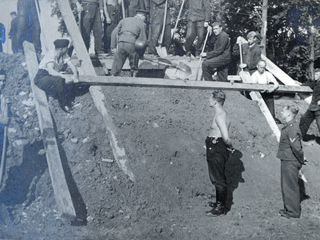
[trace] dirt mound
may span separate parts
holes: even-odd
[[[302,203],[302,219],[292,220],[280,218],[277,213],[282,206],[280,187],[280,163],[276,158],[277,142],[257,105],[237,92],[227,92],[226,108],[232,119],[231,135],[237,150],[227,163],[229,210],[228,215],[217,218],[210,218],[204,213],[210,209],[208,203],[215,200],[213,189],[208,177],[204,145],[212,115],[208,102],[210,91],[130,87],[103,87],[109,113],[118,128],[117,138],[124,146],[128,160],[126,167],[133,173],[135,181],[132,182],[116,163],[106,133],[102,118],[94,105],[89,93],[84,92],[75,98],[77,102],[74,113],[68,115],[59,108],[56,100],[49,98],[49,104],[55,124],[60,153],[77,213],[77,219],[71,223],[59,217],[44,152],[31,90],[23,56],[0,54],[0,65],[7,70],[8,77],[5,93],[11,100],[11,116],[5,178],[0,193],[0,238],[23,239],[317,239],[319,232],[317,224],[320,211],[318,204],[319,177],[317,173],[318,165],[315,152],[320,150],[318,145],[305,145],[310,157],[308,165],[304,169],[308,182],[306,189],[311,198]],[[293,104],[299,104],[303,113],[307,106],[303,101],[289,101]],[[277,112],[288,100],[277,100]]]

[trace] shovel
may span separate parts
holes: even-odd
[[[173,37],[177,28],[180,18],[183,8],[185,1],[186,0],[183,0],[183,1],[181,5],[179,13],[177,18],[176,23],[173,30],[173,34],[172,37]]]
[[[252,83],[251,77],[249,72],[244,71],[242,67],[239,73],[240,78],[241,78],[244,83]],[[240,60],[240,65],[244,64],[243,63],[242,48],[241,41],[239,44]]]
[[[158,57],[157,59],[153,59],[146,57],[144,57],[144,61],[145,60],[149,61],[153,63],[162,64],[171,67],[176,68],[176,69],[181,71],[185,74],[191,75],[192,73],[191,67],[186,64],[181,62],[177,63],[179,64],[174,63],[169,60],[165,58]]]
[[[156,46],[156,50],[159,56],[162,57],[167,57],[167,51],[165,47],[163,46],[162,46],[164,35],[166,24],[167,8],[168,4],[168,0],[166,0],[165,5],[164,19],[163,24],[162,31],[158,41],[158,46]]]
[[[198,68],[196,74],[195,80],[197,81],[198,80],[198,76],[202,61],[202,57],[201,56],[204,52],[205,47],[208,39],[209,33],[209,31],[207,31],[206,37],[204,42],[203,45],[199,60]]]

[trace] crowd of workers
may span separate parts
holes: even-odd
[[[95,51],[97,55],[107,53],[115,54],[111,74],[118,77],[126,59],[129,58],[132,77],[136,76],[138,69],[138,60],[143,57],[146,50],[151,54],[157,55],[156,47],[160,44],[169,49],[171,41],[170,15],[166,13],[172,4],[170,0],[134,0],[122,2],[117,0],[70,0],[77,10],[82,35],[85,45],[89,49],[91,32],[93,30]],[[238,36],[236,44],[232,47],[227,33],[223,31],[223,25],[219,22],[210,23],[210,9],[209,2],[205,0],[190,0],[186,39],[182,48],[187,56],[193,55],[204,59],[202,66],[204,80],[213,81],[212,75],[217,72],[217,81],[227,81],[229,65],[231,58],[241,56],[242,60],[239,65],[239,69],[249,72],[252,78],[252,82],[266,85],[273,84],[273,89],[262,91],[262,96],[275,120],[280,123],[275,114],[273,92],[280,86],[273,75],[265,70],[266,62],[261,59],[260,35],[254,31],[247,33],[247,40]],[[298,182],[299,171],[305,162],[301,141],[309,140],[308,129],[314,118],[320,130],[320,85],[319,81],[315,83],[312,101],[308,110],[302,117],[299,124],[295,119],[299,109],[292,107],[286,107],[282,110],[281,114],[286,123],[282,130],[277,157],[281,159],[281,182],[284,207],[280,212],[281,216],[288,218],[300,218],[300,196]],[[223,107],[225,95],[222,91],[218,90],[213,92],[209,105],[214,109],[214,116],[206,142],[207,152],[207,159],[210,179],[216,190],[216,202],[210,212],[214,217],[226,213],[227,186],[225,172],[225,164],[230,153],[235,152],[229,136],[230,119]],[[63,110],[70,113],[71,107],[68,98],[68,85],[78,81],[77,69],[71,62],[68,54],[69,40],[63,39],[58,39],[54,42],[55,48],[47,53],[39,64],[39,69],[34,81],[36,85],[47,93],[56,95]],[[12,19],[11,29],[9,35],[12,40],[12,49],[14,53],[21,49],[22,40],[28,40],[34,43],[37,52],[41,52],[40,33],[36,11],[35,0],[18,0],[18,17],[15,12],[11,13]],[[204,43],[205,31],[213,32],[213,38],[211,50],[206,52],[202,51]],[[73,75],[69,77],[64,76],[61,72],[66,65],[71,69]],[[192,52],[192,48],[196,35],[198,39]],[[127,9],[126,13],[122,14],[123,9]],[[159,41],[163,34],[163,41]],[[4,42],[1,36],[0,41]]]

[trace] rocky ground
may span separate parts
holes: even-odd
[[[84,90],[77,98],[73,114],[67,114],[60,109],[55,99],[49,99],[49,104],[56,127],[56,133],[61,157],[77,213],[77,219],[71,222],[60,217],[55,201],[38,122],[24,57],[20,55],[0,54],[0,66],[6,70],[8,75],[6,87],[3,93],[10,98],[11,119],[8,129],[8,144],[4,180],[0,189],[0,239],[182,239],[319,239],[320,193],[319,159],[320,147],[315,143],[303,143],[309,163],[303,169],[308,181],[305,185],[306,191],[310,198],[302,202],[302,215],[300,219],[285,219],[278,216],[278,211],[283,207],[280,188],[280,164],[276,156],[277,142],[256,103],[247,99],[237,92],[231,91],[227,92],[227,100],[225,106],[232,119],[231,135],[237,150],[227,162],[228,194],[228,215],[215,218],[207,216],[205,212],[210,210],[209,203],[216,200],[213,189],[208,177],[204,144],[212,114],[208,101],[211,91],[195,90],[128,87],[103,87],[107,102],[106,106],[118,129],[117,137],[125,149],[128,160],[127,167],[133,174],[134,182],[129,178],[115,161],[102,118],[95,106],[89,93]],[[285,104],[294,104],[300,107],[302,114],[306,109],[308,104],[301,100],[282,98],[276,101],[277,114]],[[314,125],[310,131],[318,134]]]

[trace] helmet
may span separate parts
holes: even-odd
[[[147,46],[147,45],[146,41],[143,41],[139,39],[137,39],[135,43],[135,49],[138,51],[144,51]]]

